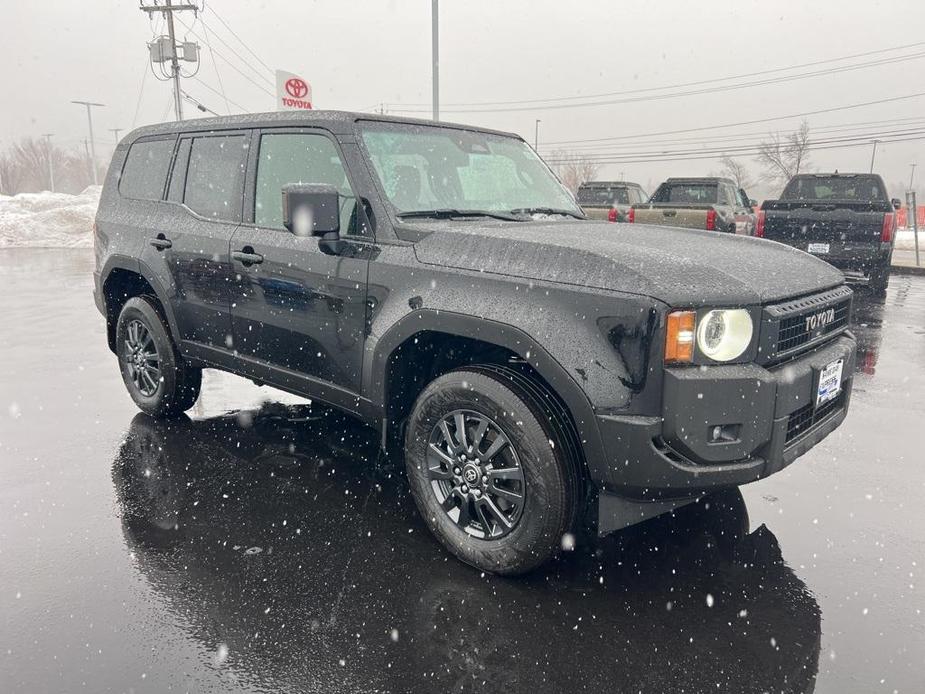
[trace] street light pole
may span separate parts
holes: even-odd
[[[434,121],[439,121],[439,33],[438,10],[438,0],[432,0],[432,117]]]
[[[93,129],[91,107],[104,107],[104,104],[93,102],[75,100],[70,103],[85,105],[88,119],[89,135],[92,178],[94,186],[98,184],[98,178],[96,162],[95,142],[94,138]]]
[[[53,153],[51,147],[51,142],[50,140],[54,133],[46,133],[42,135],[45,139],[46,145],[46,154],[48,162],[50,189],[53,194],[55,191],[54,169],[53,158]]]
[[[535,137],[534,148],[538,153],[538,133],[539,125],[541,121],[540,119],[536,119],[535,122]]]
[[[879,140],[874,139],[872,142],[873,147],[872,149],[872,153],[870,165],[870,173],[873,173],[874,167],[874,163],[878,144]]]

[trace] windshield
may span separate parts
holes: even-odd
[[[781,195],[781,200],[831,200],[887,201],[887,196],[880,179],[876,176],[833,176],[798,177],[791,180]]]
[[[607,206],[615,204],[630,204],[628,190],[624,187],[605,188],[593,187],[585,187],[578,190],[578,201],[580,205],[597,206]]]
[[[582,214],[572,197],[530,147],[519,139],[475,131],[436,127],[381,123],[362,124],[362,140],[385,194],[398,213],[445,210],[503,212],[536,210],[557,211],[578,216]]]

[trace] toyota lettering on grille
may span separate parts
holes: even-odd
[[[831,323],[835,320],[835,308],[830,308],[806,317],[805,322],[806,331],[811,332],[824,327]]]

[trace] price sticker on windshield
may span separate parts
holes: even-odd
[[[817,407],[836,398],[841,391],[841,384],[844,359],[839,359],[825,366],[820,373],[816,402]]]

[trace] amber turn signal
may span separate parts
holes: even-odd
[[[696,315],[694,311],[675,311],[668,314],[665,350],[665,362],[690,363],[693,357],[695,333],[695,325]]]

